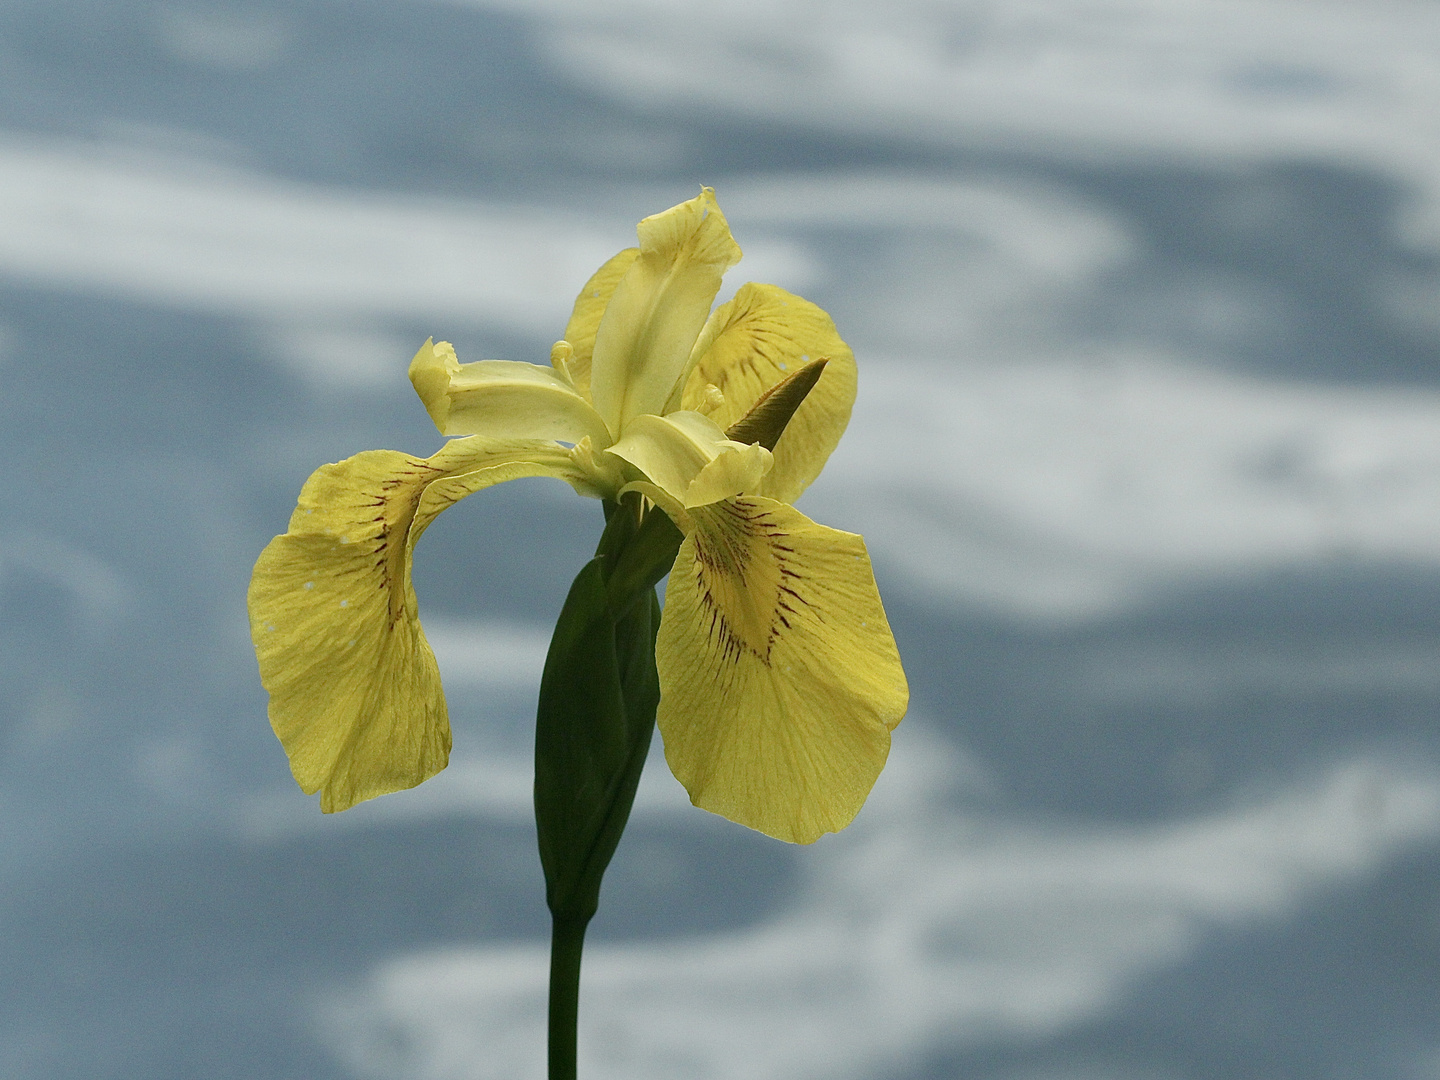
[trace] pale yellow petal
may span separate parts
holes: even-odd
[[[317,470],[305,484],[287,533],[272,540],[256,563],[248,594],[252,634],[263,682],[270,695],[269,718],[290,759],[293,774],[305,793],[321,792],[322,811],[338,811],[375,796],[417,785],[446,766],[451,738],[439,673],[419,622],[410,573],[412,544],[439,512],[467,494],[519,476],[556,475],[576,483],[565,448],[550,444],[501,446],[481,439],[455,440],[429,460],[391,451],[370,451]]]
[[[708,464],[727,446],[734,446],[714,423],[700,414],[692,412],[678,412],[664,417],[647,414],[635,418],[626,428],[622,438],[609,448],[609,452],[631,464],[652,481],[683,503],[691,483]]]
[[[589,400],[592,359],[597,331],[604,313],[619,282],[639,254],[639,248],[626,248],[606,262],[587,282],[577,297],[563,337],[573,349],[566,363],[577,390]]]
[[[785,504],[747,496],[690,512],[691,528],[670,574],[656,652],[662,695],[657,716],[669,765],[696,805],[783,840],[806,843],[848,824],[863,804],[887,757],[891,731],[905,713],[908,687],[861,537],[820,526]]]
[[[571,384],[551,369],[527,363],[495,360],[459,364],[450,342],[434,343],[428,339],[410,362],[409,378],[440,432],[449,436],[480,435],[499,440],[527,439],[558,440],[573,444],[588,436],[602,446],[609,441],[608,429],[597,413]]]
[[[695,340],[705,323],[725,271],[741,256],[710,188],[696,198],[642,221],[639,226],[640,251],[617,285],[597,329],[590,375],[590,391],[593,404],[616,435],[633,417],[661,412],[687,365]]]
[[[768,450],[757,444],[745,445],[728,445],[695,476],[685,493],[684,505],[687,510],[715,503],[739,494],[756,492],[764,477],[773,465],[773,457]]]
[[[759,493],[784,502],[794,502],[819,473],[847,426],[856,393],[856,371],[853,353],[838,334],[832,320],[821,308],[774,285],[746,284],[729,303],[718,308],[701,333],[678,407],[705,411],[723,429],[738,421],[767,390],[809,361],[829,357],[824,373],[796,412],[774,449],[775,465],[762,483]],[[723,399],[717,406],[710,386],[716,387]]]

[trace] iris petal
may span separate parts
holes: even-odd
[[[741,497],[689,512],[693,525],[670,574],[656,654],[662,693],[657,717],[669,765],[698,806],[787,841],[806,843],[848,824],[864,802],[887,757],[891,732],[909,702],[906,681],[861,537],[820,526],[784,504],[760,497]]]
[[[417,785],[445,767],[452,740],[436,662],[420,626],[410,572],[413,544],[440,512],[468,494],[520,476],[555,475],[575,482],[566,450],[552,443],[500,444],[475,438],[454,441],[428,460],[390,451],[370,451],[317,470],[304,486],[287,532],[271,541],[256,563],[248,595],[252,631],[272,726],[288,754],[295,779],[307,794],[320,791],[322,811],[339,811],[372,797]]]
[[[686,489],[683,502],[687,510],[709,505],[739,494],[756,491],[773,464],[773,455],[759,444],[726,446],[717,456],[702,468]]]
[[[589,400],[592,360],[597,332],[600,322],[621,279],[639,254],[639,248],[626,248],[606,262],[588,281],[577,297],[563,337],[573,349],[568,365],[576,389]]]
[[[632,465],[677,500],[683,502],[690,485],[704,468],[727,446],[734,446],[711,420],[696,412],[677,412],[667,416],[643,415],[636,418],[626,428],[621,438],[608,451]]]
[[[489,360],[460,364],[450,343],[427,341],[413,358],[409,370],[410,379],[440,433],[450,436],[479,435],[501,440],[522,439],[561,440],[573,444],[588,436],[602,446],[610,441],[607,426],[579,392],[552,369],[522,362]]]
[[[793,502],[819,474],[847,426],[856,393],[856,369],[853,353],[838,334],[830,317],[819,307],[774,285],[747,284],[727,303],[716,309],[695,345],[693,363],[677,407],[705,411],[723,429],[743,417],[766,391],[808,362],[824,357],[830,358],[823,375],[796,412],[774,448],[775,465],[762,484],[760,494],[785,502]],[[717,408],[707,404],[706,387],[717,386],[724,400]]]
[[[618,282],[597,328],[590,375],[590,393],[596,408],[616,436],[635,416],[661,413],[683,373],[726,270],[739,260],[740,253],[710,188],[697,197],[639,223],[640,252]]]

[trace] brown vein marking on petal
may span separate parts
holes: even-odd
[[[696,515],[697,527],[694,537],[696,585],[704,611],[708,613],[707,632],[711,643],[727,661],[735,662],[748,652],[768,667],[777,637],[791,627],[790,617],[798,614],[799,606],[809,606],[798,588],[803,577],[794,565],[794,548],[785,542],[786,535],[769,512],[743,500],[733,498],[706,508],[704,513]]]
[[[388,590],[391,627],[395,626],[404,616],[410,590],[405,576],[405,564],[408,535],[425,486],[445,472],[422,459],[410,458],[400,473],[381,482],[382,493],[373,503],[380,511],[373,520],[381,526],[373,539],[373,550],[377,558],[375,565],[380,569],[379,589]]]

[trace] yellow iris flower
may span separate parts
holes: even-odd
[[[410,378],[441,434],[456,437],[430,458],[373,450],[321,468],[305,483],[287,531],[265,547],[248,590],[252,632],[273,724],[300,786],[329,812],[420,783],[445,767],[452,740],[438,669],[421,627],[409,571],[414,545],[439,512],[467,495],[518,476],[557,476],[583,495],[617,500],[636,490],[669,515],[685,536],[669,576],[655,653],[662,695],[656,716],[668,763],[697,805],[783,840],[808,843],[851,822],[879,774],[909,697],[905,677],[861,537],[815,524],[790,505],[817,476],[848,422],[856,386],[854,357],[822,309],[775,286],[750,284],[712,312],[722,275],[741,255],[710,188],[699,196],[639,223],[639,245],[611,258],[584,286],[550,367],[495,360],[460,365],[450,344],[426,342],[411,363]],[[772,448],[744,439],[744,420],[777,384],[819,359],[828,361]]]

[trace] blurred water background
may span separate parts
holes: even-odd
[[[0,537],[0,1077],[493,1080],[541,1077],[546,918],[529,814],[530,723],[549,622],[599,534],[600,508],[554,483],[523,481],[475,497],[440,519],[420,547],[417,588],[453,706],[455,762],[436,782],[329,819],[297,791],[266,721],[243,609],[249,568],[315,465],[376,446],[429,454],[440,444],[404,374],[426,336],[454,340],[462,357],[544,361],[588,272],[632,239],[635,221],[714,184],[746,257],[730,279],[775,281],[826,306],[860,358],[861,392],[848,438],[800,507],[819,521],[866,533],[914,693],[887,772],[854,828],[802,850],[693,811],[657,758],[609,878],[587,956],[581,1039],[584,1077],[897,1080],[1436,1080],[1440,1060],[1440,7],[1418,0],[774,0],[750,3],[361,0],[7,0],[0,8],[0,441],[9,462]]]

